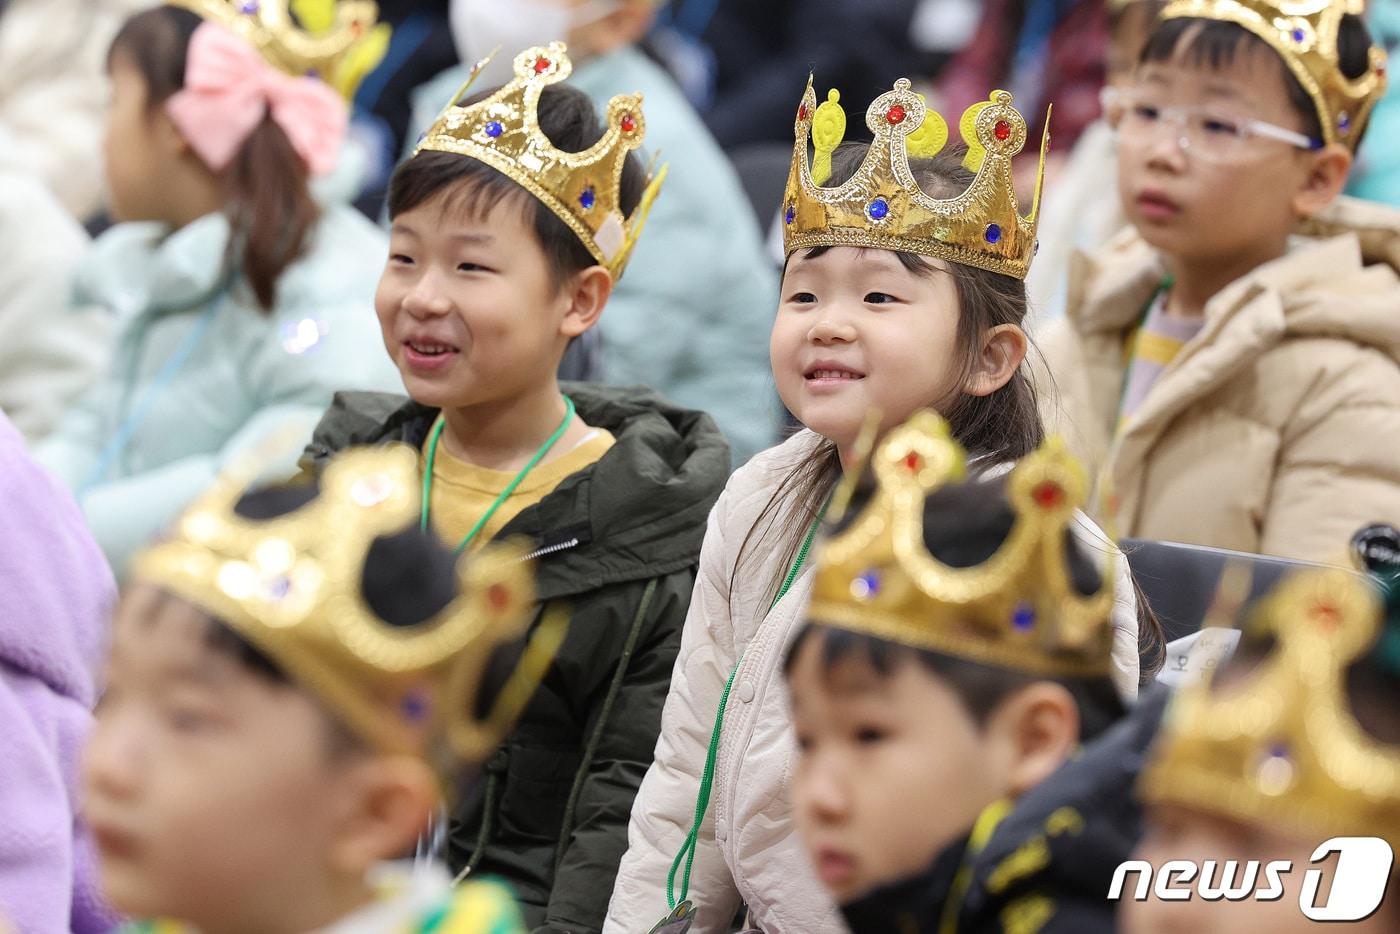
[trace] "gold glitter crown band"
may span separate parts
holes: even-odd
[[[577,235],[593,257],[617,278],[621,276],[666,174],[666,166],[652,177],[640,202],[629,218],[622,213],[620,185],[627,154],[641,146],[645,136],[641,93],[618,95],[609,100],[606,115],[607,130],[591,148],[574,154],[557,149],[538,126],[538,104],[544,88],[568,79],[573,68],[562,41],[547,46],[528,49],[514,57],[514,79],[483,100],[468,106],[456,106],[464,87],[420,142],[414,152],[435,151],[454,153],[482,161],[516,182],[550,208]],[[473,69],[473,79],[483,64]]]
[[[819,552],[814,590],[808,614],[812,620],[919,648],[1041,675],[1090,676],[1109,672],[1111,641],[1110,615],[1114,602],[1112,575],[1106,575],[1098,593],[1085,597],[1073,587],[1067,562],[1065,534],[1086,494],[1088,483],[1084,470],[1055,438],[1022,460],[1007,479],[1006,494],[1017,516],[1009,536],[993,556],[977,566],[955,569],[930,555],[924,541],[924,502],[932,492],[963,479],[965,455],[949,435],[945,421],[926,410],[889,434],[873,457],[876,493],[851,525],[825,542]]]
[[[1172,0],[1161,13],[1161,20],[1190,17],[1235,23],[1254,34],[1276,51],[1313,102],[1321,126],[1324,144],[1339,143],[1354,150],[1375,103],[1383,96],[1386,85],[1386,52],[1372,44],[1366,71],[1355,80],[1349,79],[1340,70],[1338,39],[1343,14],[1364,15],[1366,0]]]
[[[264,521],[242,518],[233,509],[245,490],[237,480],[224,478],[180,519],[172,537],[141,553],[134,566],[135,578],[177,594],[221,620],[271,658],[372,747],[383,752],[422,755],[446,777],[461,759],[480,760],[495,747],[525,704],[562,638],[563,620],[545,619],[485,722],[471,718],[481,677],[493,650],[523,635],[534,613],[533,575],[519,548],[507,545],[486,549],[459,565],[459,595],[430,620],[410,627],[391,626],[376,615],[363,597],[362,578],[370,547],[377,538],[416,528],[419,511],[418,457],[407,446],[351,449],[337,457],[323,473],[319,496],[299,509]]]
[[[391,28],[386,24],[376,24],[379,9],[373,0],[289,0],[252,0],[166,0],[172,5],[185,8],[224,26],[254,46],[271,65],[293,76],[317,76],[350,99],[364,77],[378,65],[387,51]]]
[[[846,119],[834,89],[818,108],[811,77],[797,114],[794,154],[783,205],[785,253],[818,246],[855,246],[917,253],[1024,279],[1035,251],[1038,210],[1049,138],[1047,117],[1031,214],[1021,216],[1014,191],[1012,159],[1023,148],[1028,133],[1024,118],[1011,105],[1012,95],[1002,90],[964,112],[959,128],[969,150],[963,164],[976,175],[967,189],[956,197],[940,200],[924,193],[909,166],[909,157],[930,158],[942,150],[948,138],[947,124],[903,78],[868,107],[865,120],[874,137],[863,161],[851,178],[835,188],[820,187],[831,175],[831,155],[844,138]],[[809,164],[808,137],[812,137],[815,159]]]
[[[1351,712],[1346,683],[1346,667],[1369,650],[1377,637],[1379,613],[1377,594],[1363,579],[1340,568],[1299,572],[1284,580],[1251,616],[1250,633],[1274,636],[1275,647],[1255,669],[1216,689],[1204,683],[1184,688],[1169,709],[1151,761],[1141,779],[1143,795],[1149,801],[1181,804],[1250,824],[1286,828],[1321,840],[1334,835],[1383,836],[1394,847],[1400,847],[1400,747],[1379,742],[1363,731]]]

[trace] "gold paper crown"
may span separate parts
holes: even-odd
[[[1110,669],[1111,629],[1108,622],[1115,598],[1110,574],[1098,592],[1085,598],[1073,587],[1066,558],[1065,534],[1088,490],[1087,476],[1056,438],[1022,460],[1010,475],[1005,492],[1017,516],[1006,542],[980,566],[951,568],[929,555],[923,535],[924,502],[930,493],[964,478],[964,456],[940,416],[925,410],[891,433],[872,458],[877,487],[872,499],[850,526],[827,541],[820,550],[809,616],[814,621],[972,660],[1044,675],[1084,676],[1105,673]]]
[[[646,134],[640,93],[617,95],[610,100],[606,114],[607,130],[591,148],[574,154],[557,149],[538,126],[538,103],[544,88],[569,78],[573,68],[562,41],[547,46],[528,49],[514,57],[514,78],[490,96],[469,106],[455,105],[466,91],[464,86],[414,150],[456,153],[484,162],[522,186],[552,210],[577,235],[593,257],[617,278],[621,276],[666,174],[665,165],[651,180],[636,209],[627,218],[621,211],[620,185],[627,154],[640,147]],[[473,69],[472,78],[483,67],[484,61]]]
[[[929,158],[941,151],[949,136],[946,123],[903,78],[866,110],[866,123],[874,137],[862,163],[851,178],[836,188],[818,187],[831,176],[831,154],[844,138],[846,119],[834,89],[819,108],[810,78],[797,114],[795,147],[783,207],[785,253],[818,246],[852,246],[912,252],[1024,279],[1035,251],[1038,208],[1049,141],[1048,114],[1030,216],[1021,216],[1014,191],[1012,160],[1026,142],[1026,122],[1011,105],[1012,95],[1002,90],[964,112],[959,128],[969,150],[963,164],[977,175],[965,192],[951,199],[933,199],[923,192],[909,167],[909,157]],[[807,149],[810,134],[816,156],[809,166]]]
[[[1255,670],[1215,690],[1206,682],[1183,689],[1170,707],[1150,763],[1140,780],[1145,800],[1182,804],[1250,824],[1287,828],[1303,834],[1381,836],[1400,847],[1400,747],[1383,744],[1365,733],[1352,715],[1346,689],[1346,666],[1373,646],[1377,633],[1379,602],[1373,589],[1357,576],[1339,569],[1298,572],[1281,583],[1251,618],[1251,632],[1274,636],[1277,644]]]
[[[321,78],[349,99],[365,76],[376,67],[386,53],[391,30],[387,24],[376,25],[378,6],[371,0],[289,0],[261,0],[168,0],[169,4],[189,9],[208,20],[221,24],[254,46],[275,67],[294,76],[312,75]]]
[[[528,699],[562,638],[563,620],[545,620],[487,719],[481,723],[471,717],[482,672],[494,649],[521,636],[532,618],[534,599],[531,569],[518,546],[493,546],[469,558],[459,567],[460,595],[431,619],[411,627],[395,627],[381,620],[364,600],[361,581],[368,552],[376,538],[415,528],[419,513],[417,456],[405,446],[348,450],[325,469],[318,497],[299,509],[264,521],[241,518],[233,509],[244,492],[243,484],[226,477],[181,518],[171,538],[144,551],[133,565],[136,578],[178,595],[217,617],[265,653],[377,751],[422,755],[444,775],[451,775],[460,759],[479,760],[498,743]]]
[[[1324,144],[1340,143],[1354,150],[1374,105],[1385,92],[1386,53],[1374,44],[1370,47],[1368,70],[1355,80],[1348,79],[1339,68],[1338,37],[1343,14],[1363,15],[1366,0],[1174,0],[1161,13],[1161,20],[1190,17],[1235,23],[1254,34],[1275,50],[1313,102],[1321,126]]]

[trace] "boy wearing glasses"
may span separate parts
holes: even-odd
[[[1125,536],[1168,540],[1328,561],[1341,555],[1356,526],[1400,519],[1400,312],[1400,212],[1339,197],[1372,106],[1384,92],[1384,53],[1374,46],[1360,18],[1361,0],[1320,0],[1280,5],[1270,0],[1171,0],[1148,39],[1133,77],[1108,108],[1119,133],[1119,193],[1131,227],[1093,257],[1078,257],[1071,274],[1067,314],[1041,338],[1048,371],[1040,373],[1047,415],[1099,475],[1099,511]]]

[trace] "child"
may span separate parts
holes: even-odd
[[[819,551],[811,604],[785,662],[799,753],[793,784],[794,818],[816,870],[854,933],[985,930],[1001,919],[1033,916],[1062,930],[1111,932],[1113,911],[1097,890],[1074,897],[1074,874],[1089,857],[1114,865],[1129,855],[1126,845],[1109,861],[1098,824],[1104,817],[1083,807],[1058,806],[1013,850],[1022,856],[989,862],[1005,834],[1026,834],[1015,816],[1021,799],[1125,710],[1111,680],[1113,582],[1104,580],[1069,528],[1089,483],[1081,470],[1054,441],[1024,459],[1008,477],[962,483],[963,457],[940,418],[925,411],[891,434],[872,460],[878,486],[873,496]],[[988,888],[998,896],[992,905],[967,900],[972,888]],[[1039,879],[1029,892],[1027,876],[1037,872],[1059,876]],[[1078,900],[1099,908],[1092,921]]]
[[[85,760],[85,804],[101,850],[103,886],[115,906],[133,917],[183,922],[200,934],[251,932],[374,934],[408,931],[524,932],[508,894],[492,882],[472,883],[453,892],[446,873],[386,864],[409,853],[436,808],[440,789],[453,793],[461,759],[474,764],[504,731],[547,664],[558,623],[546,623],[521,656],[515,643],[529,621],[532,598],[529,569],[517,548],[481,553],[460,570],[451,552],[416,527],[420,490],[414,454],[400,447],[347,453],[326,470],[320,484],[243,493],[232,481],[222,481],[182,518],[172,537],[138,556],[131,585],[116,614],[108,684]]]
[[[775,382],[787,407],[808,429],[737,471],[711,515],[705,551],[653,765],[639,795],[606,931],[628,934],[647,930],[666,909],[691,897],[698,909],[695,931],[723,931],[743,901],[757,925],[769,934],[816,934],[843,929],[836,907],[814,875],[793,831],[787,788],[793,744],[779,670],[812,583],[803,568],[817,520],[873,409],[880,415],[877,429],[894,427],[923,407],[937,408],[980,472],[1012,463],[1035,449],[1043,438],[1031,387],[1020,366],[1026,349],[1024,275],[1034,249],[1034,218],[1021,218],[1011,186],[1011,158],[1025,144],[1025,123],[1004,92],[977,106],[962,121],[970,151],[941,152],[947,126],[902,79],[866,111],[874,143],[837,149],[846,123],[834,90],[819,109],[810,85],[797,112],[797,137],[783,216],[788,260],[770,350]],[[1137,621],[1131,587],[1122,586],[1115,616],[1115,679],[1126,695],[1134,692],[1138,676]],[[1116,553],[1111,560],[1115,580],[1128,572]],[[817,160],[808,166],[808,134],[815,136]],[[818,187],[829,176],[840,187]]]
[[[8,918],[27,931],[71,931],[77,934],[101,934],[111,929],[111,920],[101,903],[90,836],[77,825],[79,753],[89,731],[108,619],[115,592],[111,576],[70,495],[25,454],[23,438],[4,415],[0,418],[0,582],[0,757],[0,918]]]
[[[423,452],[424,522],[461,551],[505,535],[529,538],[540,556],[540,602],[568,601],[574,623],[551,676],[503,747],[487,764],[487,781],[456,813],[447,855],[453,868],[497,874],[516,886],[530,929],[596,931],[602,923],[637,786],[650,762],[696,568],[704,519],[727,473],[728,451],[712,420],[640,390],[566,384],[563,395],[555,374],[568,341],[595,325],[628,258],[660,179],[649,187],[631,150],[641,144],[645,125],[636,95],[613,99],[604,130],[585,96],[559,84],[572,70],[562,43],[525,51],[514,59],[515,80],[476,103],[450,107],[390,182],[391,246],[376,300],[384,340],[411,397],[344,393],[323,420],[308,451],[309,467],[346,445],[403,441]]]
[[[308,180],[335,167],[345,120],[345,104],[327,83],[302,75],[313,68],[328,78],[354,57],[355,37],[369,22],[343,18],[334,32],[313,37],[288,24],[285,1],[189,0],[145,11],[127,21],[112,44],[108,65],[115,85],[105,145],[115,227],[98,239],[77,280],[78,301],[108,308],[119,328],[110,366],[36,450],[37,457],[75,490],[95,536],[120,578],[131,555],[190,503],[229,459],[283,432],[305,438],[337,387],[389,387],[394,372],[376,345],[370,309],[372,270],[384,246],[381,234],[346,206],[322,208],[312,199]],[[345,10],[364,19],[363,6]]]
[[[643,40],[656,19],[669,13],[658,0],[549,0],[447,0],[458,51],[465,64],[477,62],[499,47],[503,52],[487,68],[502,75],[491,84],[509,78],[510,53],[557,39],[566,41],[576,71],[571,82],[601,109],[615,94],[641,93],[648,105],[647,146],[671,164],[666,193],[648,219],[648,229],[625,281],[618,284],[601,325],[578,342],[564,361],[571,377],[621,385],[644,384],[678,402],[711,413],[732,447],[735,467],[776,440],[782,421],[768,378],[764,343],[771,322],[757,310],[772,306],[777,285],[747,193],[728,156],[667,71],[657,64]],[[416,129],[424,127],[462,80],[464,68],[451,70],[415,92]],[[590,337],[598,340],[591,355],[581,352]]]
[[[1128,874],[1120,902],[1121,930],[1133,934],[1314,931],[1322,926],[1305,916],[1301,906],[1337,908],[1343,867],[1352,878],[1348,893],[1355,908],[1346,930],[1367,934],[1400,930],[1400,870],[1372,853],[1369,860],[1344,853],[1339,862],[1314,854],[1324,841],[1343,836],[1378,838],[1400,852],[1400,625],[1392,579],[1389,618],[1378,628],[1376,595],[1359,579],[1339,570],[1303,572],[1283,582],[1250,621],[1235,657],[1218,671],[1213,684],[1187,689],[1174,700],[1138,789],[1147,805],[1148,831],[1135,855],[1159,871],[1168,860],[1188,860],[1199,866],[1201,875],[1173,888],[1228,884],[1249,894],[1244,898],[1162,900],[1157,878],[1142,901],[1133,896],[1140,875]],[[1273,884],[1264,867],[1286,859],[1290,870],[1275,876],[1283,891],[1272,898],[1261,897]],[[1308,889],[1307,874],[1320,870],[1328,888]],[[1380,904],[1356,905],[1363,895],[1381,896]],[[1358,886],[1370,868],[1374,887]]]
[[[1054,416],[1101,482],[1099,501],[1122,535],[1324,561],[1340,559],[1353,530],[1367,522],[1400,520],[1400,472],[1387,440],[1400,434],[1400,340],[1394,312],[1400,301],[1394,245],[1400,232],[1400,213],[1338,198],[1371,107],[1384,87],[1383,59],[1349,4],[1336,0],[1305,16],[1268,0],[1175,0],[1148,39],[1119,123],[1119,192],[1137,235],[1127,234],[1078,268],[1071,286],[1067,320],[1056,324],[1042,341],[1047,371],[1060,393]]]

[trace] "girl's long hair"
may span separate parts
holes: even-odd
[[[275,301],[277,283],[281,275],[305,250],[321,213],[309,190],[309,169],[281,129],[268,114],[249,136],[222,175],[225,191],[225,212],[232,228],[227,261],[239,263],[240,271],[263,311],[270,311]],[[146,84],[148,109],[159,107],[184,87],[190,39],[203,20],[197,13],[180,8],[160,6],[129,18],[113,41],[108,58],[119,53],[139,70]]]

